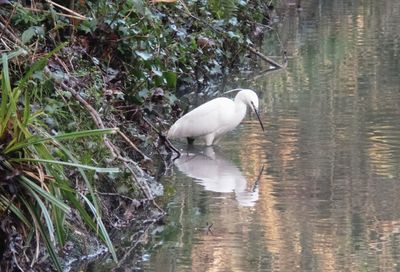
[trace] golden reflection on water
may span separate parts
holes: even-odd
[[[393,151],[400,148],[398,145],[400,137],[400,133],[396,127],[385,125],[375,125],[370,127],[371,132],[369,134],[368,156],[369,156],[370,167],[372,171],[379,175],[384,176],[391,178],[395,177],[399,172],[398,161],[398,157],[394,157]]]
[[[154,253],[152,262],[164,258],[172,250],[176,255],[166,259],[177,259],[172,270],[166,269],[164,260],[158,271],[398,271],[400,267],[400,101],[399,83],[400,66],[395,56],[400,55],[400,41],[398,30],[400,23],[400,2],[387,0],[382,2],[316,1],[324,7],[315,8],[312,0],[304,4],[304,12],[298,14],[299,18],[283,22],[283,44],[288,43],[290,61],[286,71],[262,77],[248,86],[262,92],[261,110],[266,132],[262,133],[256,121],[248,119],[215,150],[218,156],[207,162],[198,162],[190,167],[181,167],[177,177],[183,185],[177,191],[176,209],[172,208],[171,218],[179,217],[179,243],[173,250],[167,247]],[[243,205],[237,191],[249,192],[263,167],[264,171],[259,180],[257,195],[249,205]],[[217,188],[220,180],[229,180],[246,186]],[[206,223],[212,223],[211,233],[202,229]],[[223,176],[210,175],[222,172]],[[203,174],[194,172],[202,169]]]

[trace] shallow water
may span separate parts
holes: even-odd
[[[304,1],[301,12],[289,7],[279,25],[280,40],[288,52],[289,60],[287,70],[241,80],[240,86],[255,89],[261,95],[261,114],[267,132],[262,132],[256,119],[247,118],[234,132],[226,136],[218,147],[205,149],[198,147],[185,153],[176,163],[171,176],[166,176],[163,182],[176,188],[175,197],[166,209],[169,214],[166,225],[154,231],[153,242],[148,245],[143,263],[145,271],[375,271],[400,271],[400,1],[333,1]],[[265,43],[265,55],[278,55],[280,48],[273,38]]]

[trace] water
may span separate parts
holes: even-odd
[[[164,177],[164,185],[176,187],[175,197],[166,209],[169,214],[166,225],[154,232],[143,263],[145,271],[396,271],[400,269],[400,1],[312,0],[302,2],[303,10],[299,12],[292,8],[286,11],[279,27],[280,39],[290,56],[287,70],[258,76],[253,79],[243,81],[241,86],[256,89],[261,97],[261,113],[267,131],[263,134],[256,120],[248,118],[241,126],[222,141],[220,146],[210,149],[198,148],[178,161],[171,176]],[[266,42],[264,53],[271,56],[280,50],[276,38]]]

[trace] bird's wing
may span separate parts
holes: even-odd
[[[235,106],[233,101],[227,98],[220,97],[212,100],[194,109],[176,121],[176,122],[170,129],[168,133],[168,137],[171,138],[197,137],[201,136],[206,135],[217,130],[226,123],[228,118],[234,111]]]

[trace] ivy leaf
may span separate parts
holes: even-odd
[[[140,91],[139,92],[138,94],[140,98],[144,99],[148,97],[149,97],[150,93],[149,90],[145,89],[144,89]]]
[[[233,18],[229,19],[229,23],[234,26],[236,26],[238,23],[238,21],[236,17],[231,17]]]
[[[133,6],[135,11],[141,15],[145,15],[145,4],[143,0],[133,0],[129,1]]]
[[[151,66],[152,72],[153,74],[160,77],[163,75],[161,71],[160,72],[159,68],[153,65]]]
[[[78,26],[78,28],[87,34],[88,33],[94,32],[94,31],[96,28],[98,21],[94,18],[88,18],[90,19],[81,22]]]
[[[141,58],[146,61],[150,59],[152,56],[153,55],[149,53],[144,51],[135,51],[135,54],[139,56]]]
[[[211,75],[213,75],[222,74],[222,73],[221,69],[219,65],[217,65],[213,67],[209,70]]]
[[[166,95],[166,96],[168,100],[170,105],[174,104],[178,99],[177,98],[174,94],[169,93],[169,94]]]
[[[30,42],[33,37],[37,36],[41,37],[44,36],[44,31],[43,27],[36,26],[32,26],[23,32],[23,33],[21,37],[23,43],[26,44]]]
[[[239,39],[240,37],[240,35],[232,31],[228,31],[227,34],[230,38],[235,38]]]
[[[175,72],[171,71],[167,71],[162,73],[167,83],[168,87],[174,89],[176,88],[177,78],[177,74]]]

